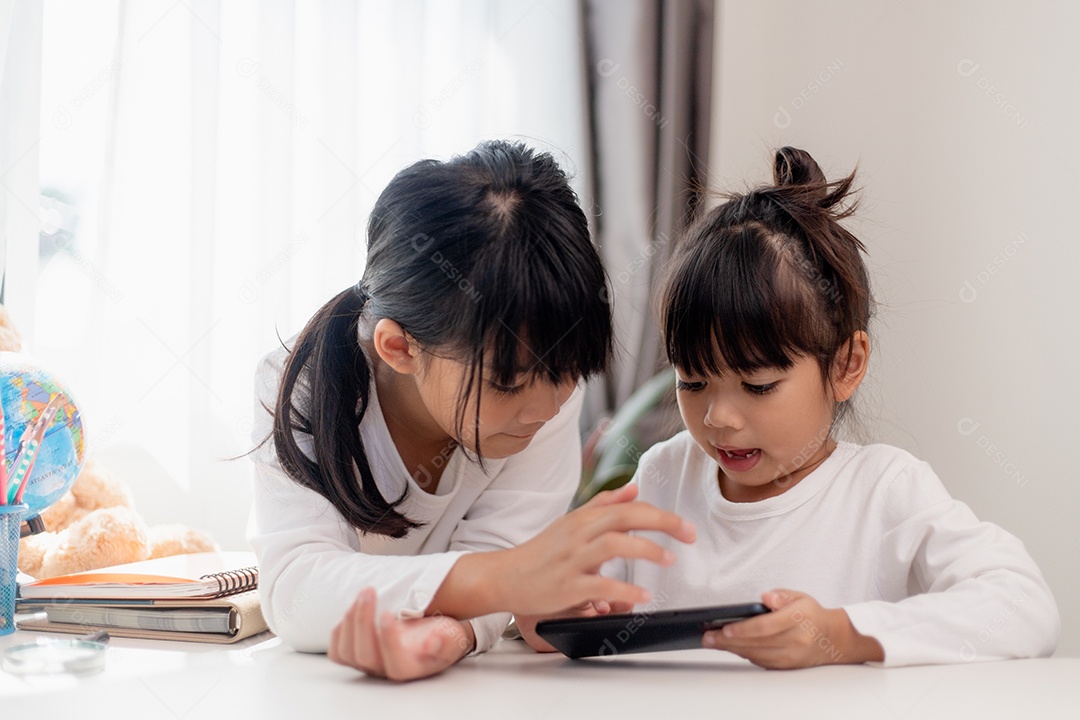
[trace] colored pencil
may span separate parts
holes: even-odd
[[[8,499],[16,504],[21,503],[35,460],[46,432],[51,425],[62,401],[63,396],[59,394],[53,397],[32,426],[27,428],[31,435],[25,445],[21,447],[9,483],[15,490],[14,495]]]

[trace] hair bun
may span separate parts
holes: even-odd
[[[778,187],[796,185],[818,185],[821,189],[821,195],[825,194],[827,181],[820,167],[810,154],[800,149],[786,146],[779,149],[776,153],[773,172],[774,184]]]

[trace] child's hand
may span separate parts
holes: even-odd
[[[651,540],[628,534],[632,531],[659,531],[686,543],[695,541],[695,529],[691,523],[674,514],[645,503],[633,502],[638,494],[636,486],[629,485],[616,490],[601,493],[581,507],[560,518],[531,540],[507,551],[499,558],[510,596],[506,598],[506,607],[518,615],[548,615],[600,599],[613,603],[628,605],[649,601],[651,595],[643,588],[598,574],[602,564],[614,558],[643,559],[665,565],[674,563],[674,555]]]
[[[624,613],[629,612],[633,609],[633,605],[628,603],[611,603],[601,600],[586,603],[555,615],[527,615],[515,616],[515,621],[524,641],[537,652],[553,652],[557,649],[541,638],[537,634],[535,629],[538,622],[546,619],[584,617],[591,617],[613,613]]]
[[[629,485],[616,490],[600,493],[583,506],[559,518],[530,540],[518,546],[498,551],[465,553],[451,568],[427,609],[427,613],[469,618],[496,612],[510,611],[517,616],[548,616],[601,599],[611,603],[635,604],[649,601],[651,596],[644,588],[598,574],[602,564],[614,558],[643,559],[665,565],[674,563],[674,554],[649,539],[629,534],[635,531],[651,531],[664,533],[682,542],[694,542],[694,525],[675,514],[645,503],[632,502],[637,498],[637,486]]]
[[[774,612],[728,625],[718,630],[707,632],[703,637],[704,647],[726,650],[741,656],[762,667],[776,669],[787,669],[829,664],[859,663],[884,660],[884,651],[876,640],[858,633],[843,609],[825,609],[809,595],[789,590],[775,590],[763,594],[761,601]]]
[[[451,666],[473,649],[476,640],[471,625],[446,616],[436,616],[401,620],[386,611],[376,620],[376,594],[371,588],[361,591],[356,601],[332,632],[328,655],[334,662],[356,668],[369,675],[400,681],[421,678],[436,674]]]

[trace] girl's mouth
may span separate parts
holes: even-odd
[[[759,448],[735,448],[731,449],[717,448],[717,457],[721,465],[726,469],[736,472],[744,472],[753,468],[758,462],[761,456],[761,452]]]

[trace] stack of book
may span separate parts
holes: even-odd
[[[82,634],[105,629],[111,636],[216,643],[232,643],[266,630],[267,626],[262,614],[257,593],[258,573],[253,553],[221,551],[174,556],[116,566],[20,584],[17,613],[35,613],[17,620],[18,629]]]

